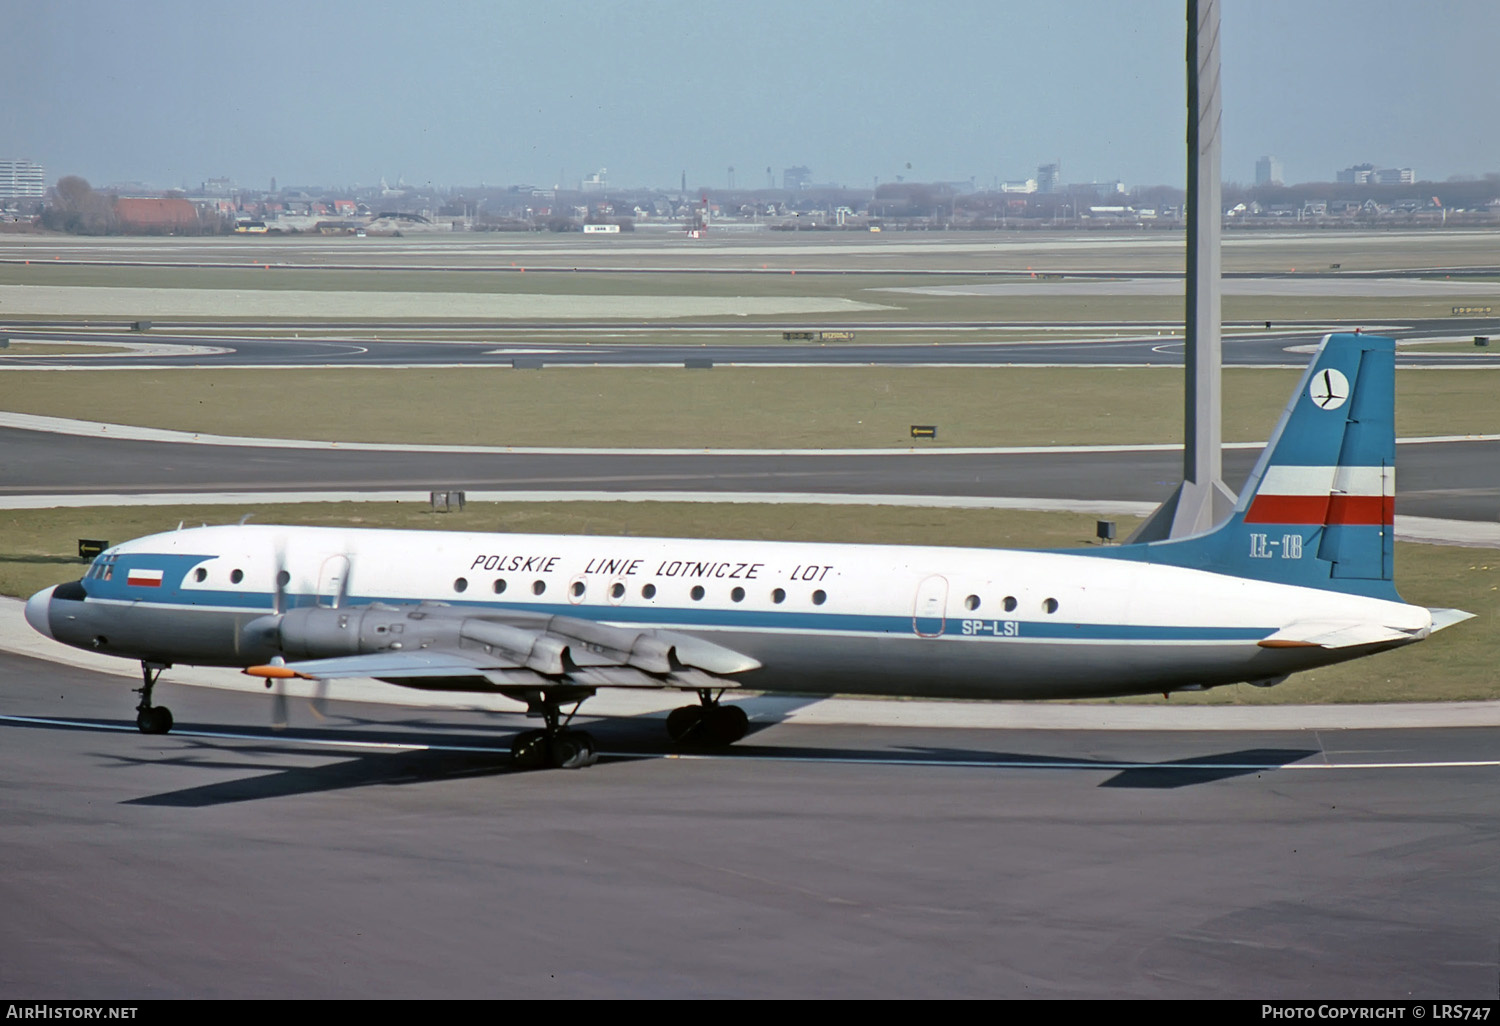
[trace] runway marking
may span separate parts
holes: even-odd
[[[214,434],[0,410],[0,427],[67,436],[192,445],[297,450],[508,455],[737,456],[803,456],[814,457],[887,456],[1046,455],[1182,451],[1182,443],[1125,443],[1082,445],[1014,446],[823,448],[649,448],[533,446],[491,446],[458,444],[337,441]],[[1399,437],[1397,445],[1443,442],[1487,442],[1500,440],[1500,433]],[[1227,450],[1255,450],[1265,447],[1262,441],[1229,441],[1221,446]]]
[[[1205,758],[1160,763],[1071,760],[1055,760],[1042,754],[1032,759],[959,759],[825,755],[811,756],[732,752],[716,753],[669,752],[665,753],[600,751],[600,757],[627,759],[659,759],[689,761],[730,761],[996,769],[1089,770],[1112,772],[1149,770],[1203,772],[1208,771],[1335,770],[1500,768],[1500,759],[1396,761],[1360,763],[1352,762],[1232,763],[1209,761]],[[175,729],[165,737],[199,738],[349,749],[475,753],[509,755],[509,747],[366,741]],[[0,715],[0,722],[34,726],[53,726],[90,730],[137,733],[137,727],[127,724],[107,724],[40,717]]]

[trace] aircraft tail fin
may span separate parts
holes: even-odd
[[[1245,577],[1398,600],[1394,585],[1393,546],[1395,437],[1394,422],[1395,342],[1389,338],[1359,334],[1326,335],[1284,412],[1228,519],[1209,532],[1186,538],[1123,546],[1114,551],[1122,558],[1192,567]]]

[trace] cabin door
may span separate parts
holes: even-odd
[[[919,585],[915,601],[913,617],[913,629],[916,634],[923,637],[936,637],[942,634],[945,626],[948,585],[946,578],[940,575],[926,577]]]

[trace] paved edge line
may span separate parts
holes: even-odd
[[[718,448],[617,448],[486,446],[305,440],[210,434],[0,411],[0,427],[73,436],[115,438],[123,440],[258,448],[473,454],[478,455],[513,455],[762,456],[1015,455],[1123,452],[1150,452],[1181,451],[1182,443],[1157,443],[1045,446],[769,449]],[[1397,439],[1398,444],[1421,444],[1500,441],[1500,434],[1455,434]],[[1226,442],[1223,449],[1252,450],[1264,448],[1264,442]]]

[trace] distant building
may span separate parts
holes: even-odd
[[[607,192],[609,188],[607,176],[607,169],[603,168],[581,181],[580,191],[587,193],[600,193]]]
[[[179,228],[196,227],[198,223],[198,213],[194,205],[185,199],[169,198],[123,198],[115,199],[114,214],[122,226],[130,229],[150,231],[166,231]]]
[[[42,165],[23,160],[0,160],[0,198],[44,198],[46,193],[45,171]]]
[[[783,189],[787,191],[796,191],[808,188],[812,182],[812,175],[810,169],[805,166],[794,166],[783,170]]]
[[[1048,194],[1056,192],[1061,185],[1060,163],[1052,163],[1038,166],[1036,175],[1037,193]]]
[[[1000,183],[999,191],[1003,193],[1013,193],[1030,194],[1038,192],[1038,179],[1032,178],[1022,181],[1007,181]]]
[[[1284,174],[1282,162],[1276,156],[1268,155],[1257,160],[1255,167],[1255,182],[1257,186],[1269,185],[1280,186],[1284,184]]]
[[[1336,178],[1339,183],[1350,184],[1414,184],[1416,180],[1414,171],[1410,168],[1389,168],[1379,169],[1371,163],[1357,164],[1338,172]]]

